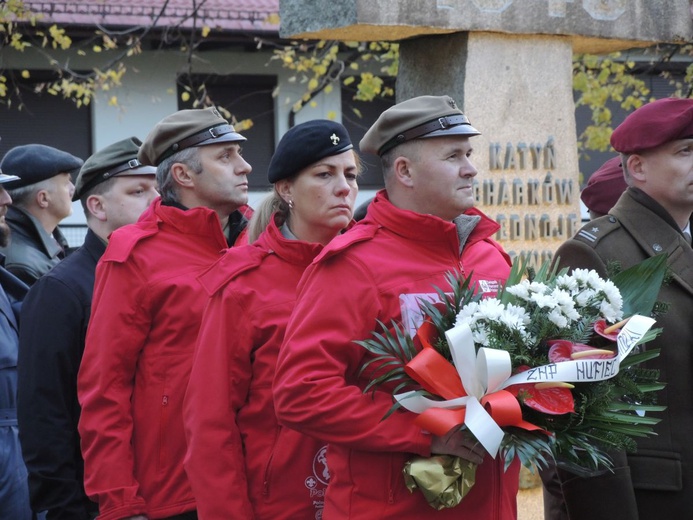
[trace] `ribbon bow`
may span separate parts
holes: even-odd
[[[426,337],[433,326],[428,323],[423,325],[419,337],[424,347],[406,366],[405,371],[428,391],[445,399],[444,401],[435,401],[419,395],[415,391],[394,395],[398,402],[407,409],[419,415],[416,420],[417,425],[441,437],[453,427],[463,424],[471,431],[492,457],[496,457],[504,435],[501,426],[516,426],[530,430],[541,429],[523,420],[519,402],[510,392],[500,389],[502,385],[511,375],[512,369],[509,352],[496,349],[480,348],[477,355],[471,330],[467,324],[458,325],[445,333],[451,351],[454,367],[431,346]]]

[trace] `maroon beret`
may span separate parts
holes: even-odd
[[[629,154],[654,148],[668,142],[693,136],[693,99],[665,98],[653,102],[643,106],[631,113],[613,132],[610,142],[614,149],[620,153]]]
[[[611,209],[627,187],[621,165],[621,160],[618,156],[608,160],[595,172],[591,176],[588,181],[586,186],[582,191],[580,197],[590,211],[603,215],[608,214]]]

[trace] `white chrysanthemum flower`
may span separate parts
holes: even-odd
[[[604,279],[600,278],[596,271],[590,269],[587,274],[586,285],[589,287],[594,289],[598,291],[604,286]]]
[[[606,300],[603,300],[600,305],[599,310],[601,314],[607,321],[611,322],[615,322],[623,318],[623,313],[620,306],[615,306]]]
[[[529,300],[529,287],[528,289],[529,282],[526,280],[518,284],[509,287],[505,290],[510,294],[513,295],[523,300]]]
[[[519,306],[512,304],[508,304],[506,307],[506,313],[513,316],[517,317],[523,325],[527,325],[531,323],[531,318],[524,307]]]
[[[568,321],[566,317],[562,313],[559,308],[553,308],[547,315],[549,320],[560,328],[564,328],[568,325]]]
[[[556,286],[567,291],[571,293],[576,293],[579,289],[579,285],[577,280],[572,276],[565,274],[556,278]]]
[[[530,301],[534,302],[538,307],[543,308],[552,308],[556,306],[556,300],[550,295],[536,293],[531,295]]]
[[[573,270],[572,274],[572,278],[574,279],[576,283],[582,286],[586,285],[589,271],[585,269],[578,268]]]
[[[596,293],[593,289],[585,289],[579,293],[574,296],[575,302],[579,307],[587,307],[590,301],[595,297]]]
[[[528,285],[528,289],[530,293],[534,293],[543,294],[547,292],[548,292],[548,287],[546,284],[538,282],[530,282]]]
[[[503,313],[505,309],[504,305],[498,300],[494,298],[489,298],[481,301],[477,312],[485,319],[492,320],[494,321],[499,319]]]
[[[508,314],[504,314],[500,317],[499,322],[501,323],[506,327],[511,330],[524,331],[524,325],[519,317]]]
[[[470,320],[478,310],[479,302],[470,302],[462,308],[458,314],[456,319],[455,326],[463,324],[470,321]]]
[[[575,303],[570,293],[566,290],[555,288],[551,294],[551,295],[556,301],[561,313],[571,322],[579,320],[581,316],[580,315],[575,308]]]
[[[486,330],[484,327],[473,330],[472,337],[475,344],[486,347],[490,346],[488,335]]]
[[[602,291],[605,295],[606,299],[615,307],[621,308],[623,304],[623,300],[621,294],[619,290],[611,280],[607,280],[604,285]]]

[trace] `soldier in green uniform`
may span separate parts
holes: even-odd
[[[546,520],[565,518],[566,511],[570,520],[658,520],[662,518],[693,518],[693,443],[689,440],[693,427],[693,263],[690,232],[693,209],[693,99],[667,98],[645,105],[628,116],[612,135],[611,144],[620,155],[625,179],[628,187],[608,214],[588,223],[555,252],[561,267],[594,269],[602,276],[607,276],[607,265],[616,261],[624,269],[660,253],[667,253],[672,280],[662,286],[658,299],[671,305],[670,309],[656,323],[664,332],[647,348],[661,348],[661,355],[649,363],[661,372],[661,379],[668,384],[658,395],[658,403],[667,407],[659,424],[655,426],[656,436],[639,439],[637,453],[614,454],[614,471],[606,470],[590,477],[581,477],[559,469],[561,488],[566,509],[563,514],[547,510]]]

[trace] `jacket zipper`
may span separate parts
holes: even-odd
[[[263,479],[263,490],[262,492],[264,497],[268,497],[269,493],[271,470],[272,462],[276,447],[277,447],[278,443],[279,434],[281,430],[281,426],[277,426],[275,433],[275,437],[272,450],[271,451],[266,464]]]

